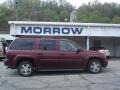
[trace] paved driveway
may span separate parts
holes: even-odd
[[[31,77],[23,77],[19,76],[19,75],[16,70],[14,70],[6,69],[6,68],[3,64],[3,62],[0,62],[0,90],[120,90],[120,59],[117,60],[110,60],[109,62],[109,66],[100,74],[90,74],[83,72],[78,71],[70,72],[40,72],[34,73],[36,74]]]

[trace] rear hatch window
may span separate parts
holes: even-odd
[[[32,39],[16,39],[11,45],[9,48],[11,50],[32,50],[34,45],[34,40]]]

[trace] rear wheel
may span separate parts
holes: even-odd
[[[18,73],[23,76],[25,77],[30,76],[32,75],[33,71],[33,64],[31,62],[25,61],[23,62],[21,62],[18,66]]]
[[[100,60],[97,59],[93,59],[89,61],[91,62],[88,63],[88,71],[91,73],[96,74],[101,72],[102,70],[102,65],[100,61]]]

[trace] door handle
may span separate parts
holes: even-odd
[[[66,54],[61,53],[60,55],[64,56]]]
[[[44,54],[41,53],[39,53],[37,54],[42,56]]]

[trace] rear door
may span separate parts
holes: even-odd
[[[58,49],[57,45],[58,47],[57,42],[56,40],[40,40],[38,54],[37,52],[39,63],[39,68],[42,69],[56,69],[58,65],[57,61],[58,59]]]

